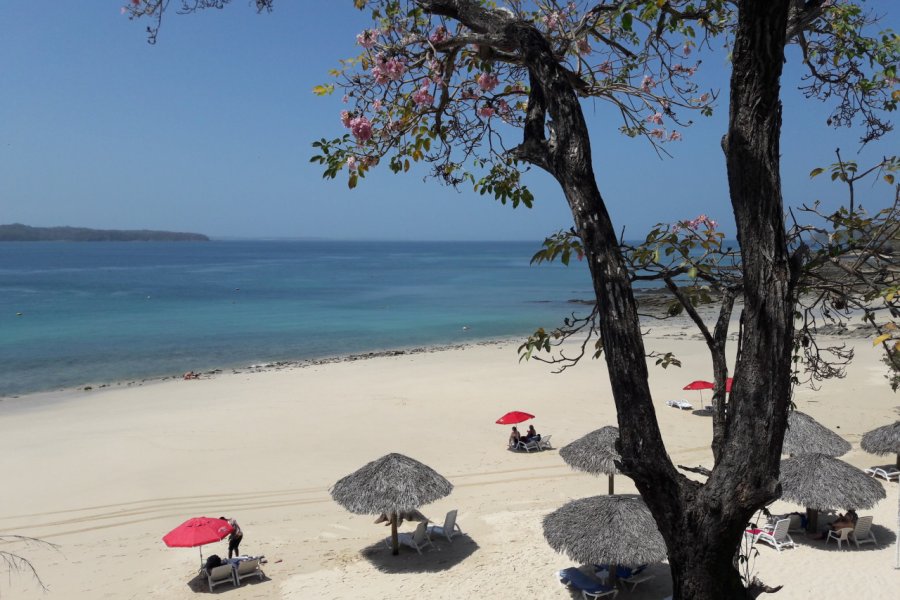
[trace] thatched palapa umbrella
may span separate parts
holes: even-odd
[[[885,491],[879,483],[866,475],[863,471],[836,458],[818,453],[798,455],[781,461],[780,480],[782,487],[782,498],[807,507],[807,532],[816,531],[818,511],[824,509],[869,509],[886,496]]]
[[[654,519],[642,498],[637,495],[612,495],[608,496],[595,496],[572,501],[545,517],[543,521],[543,532],[548,544],[555,550],[582,564],[608,564],[611,579],[615,577],[616,565],[633,566],[663,561],[667,556],[665,544]]]
[[[453,487],[449,481],[425,464],[400,454],[392,453],[367,464],[355,472],[339,480],[330,490],[332,499],[354,514],[390,515],[391,523],[392,552],[396,555],[399,551],[397,531],[398,515],[418,508],[448,495]]]
[[[896,465],[900,470],[900,421],[896,421],[892,424],[880,427],[868,432],[862,437],[861,446],[867,452],[878,455],[897,454]]]
[[[819,453],[834,457],[840,456],[848,452],[851,448],[850,444],[836,433],[820,424],[807,414],[797,411],[792,411],[788,418],[788,426],[785,432],[782,454],[787,454],[793,456],[808,453]]]
[[[612,426],[607,426],[594,431],[559,449],[559,454],[568,465],[575,469],[596,475],[605,474],[609,476],[609,495],[614,494],[614,475],[619,472],[615,463],[621,458],[615,447],[615,443],[619,436],[619,428]]]

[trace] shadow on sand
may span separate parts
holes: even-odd
[[[479,549],[478,544],[467,535],[463,535],[454,538],[450,543],[444,538],[433,537],[433,547],[426,548],[420,556],[413,548],[401,546],[399,554],[395,556],[391,554],[391,550],[382,540],[361,550],[360,554],[377,569],[384,573],[429,573],[445,571],[460,563]]]
[[[860,545],[858,549],[855,544],[851,542],[843,545],[842,551],[847,551],[849,545],[849,550],[854,551],[881,550],[886,546],[894,544],[897,538],[895,532],[888,528],[877,524],[873,524],[871,530],[877,540],[877,544],[867,543]],[[823,551],[838,551],[838,544],[833,540],[827,543],[825,539],[816,539],[807,534],[798,532],[790,534],[793,541],[798,545],[811,547]]]
[[[236,588],[229,583],[217,585],[211,592],[209,589],[208,580],[205,572],[201,571],[193,578],[187,582],[188,589],[196,593],[210,593],[214,594],[232,592]],[[240,587],[263,585],[272,580],[264,574],[262,578],[254,577],[249,578],[242,581]]]

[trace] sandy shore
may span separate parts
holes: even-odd
[[[39,537],[58,545],[58,551],[12,543],[0,548],[30,557],[50,591],[45,595],[27,574],[0,578],[3,598],[191,598],[207,589],[196,577],[198,550],[166,548],[160,537],[191,516],[236,516],[245,531],[242,552],[267,556],[265,581],[215,590],[234,598],[570,598],[553,579],[553,572],[572,563],[546,546],[541,533],[541,517],[571,499],[605,493],[606,481],[572,471],[554,451],[520,455],[505,450],[508,428],[492,424],[505,411],[518,409],[536,413],[535,427],[558,447],[616,419],[604,365],[591,360],[558,376],[542,363],[519,363],[514,342],[254,372],[228,373],[194,381],[171,380],[134,386],[34,395],[0,401],[0,470],[5,476],[0,508],[0,533]],[[455,507],[466,535],[419,557],[409,551],[394,559],[379,544],[388,529],[336,506],[326,491],[339,478],[387,452],[400,452],[429,464],[456,485],[452,495],[421,510],[436,522]],[[763,546],[755,567],[768,585],[784,585],[778,599],[869,597],[895,598],[900,572],[893,569],[898,486],[885,484],[888,497],[873,510],[879,547],[841,552],[820,542],[801,540],[797,548],[780,553]],[[799,390],[796,405],[854,444],[844,460],[861,467],[892,462],[860,451],[859,440],[863,432],[896,419],[899,400],[886,385],[876,349],[860,339],[857,359],[846,379],[827,383],[820,391]],[[664,405],[667,399],[686,398],[700,408],[699,394],[680,390],[687,381],[709,377],[709,359],[690,329],[669,326],[653,330],[655,348],[676,351],[684,367],[650,370],[657,411],[670,454],[678,464],[710,466],[710,419]],[[666,565],[655,565],[656,578],[625,597],[660,599],[672,592]],[[227,554],[225,542],[204,547],[204,554]],[[626,478],[618,477],[617,492],[635,490]],[[779,503],[775,509],[796,510],[795,506]]]

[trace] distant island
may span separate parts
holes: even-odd
[[[182,242],[187,241],[210,241],[206,235],[194,233],[142,230],[104,230],[76,227],[33,227],[17,223],[8,225],[0,225],[0,242],[28,242],[51,241],[84,242],[115,242],[148,241]]]

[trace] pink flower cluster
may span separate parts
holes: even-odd
[[[402,77],[406,70],[405,60],[400,57],[392,57],[388,58],[383,55],[376,56],[375,66],[370,70],[377,83],[382,85],[392,81],[397,81]]]
[[[480,88],[485,91],[491,91],[496,88],[499,83],[498,77],[494,74],[485,72],[478,75],[477,82]]]
[[[370,30],[365,30],[356,36],[356,41],[358,45],[366,49],[370,49],[375,46],[377,38],[380,34],[380,31],[376,29],[368,29]]]
[[[661,141],[667,141],[671,142],[676,141],[682,141],[682,135],[678,132],[673,130],[667,137],[665,129],[656,128],[649,131],[647,134],[654,138]]]
[[[351,130],[358,143],[364,143],[373,137],[373,128],[371,122],[364,116],[354,116],[347,111],[341,111],[341,121],[343,125]]]
[[[677,74],[684,74],[688,76],[694,76],[696,72],[697,68],[696,66],[690,67],[685,67],[680,64],[674,64],[672,67],[672,71]]]
[[[431,59],[428,64],[429,69],[431,73],[430,77],[433,82],[438,85],[442,85],[444,82],[442,76],[443,67],[441,63],[435,59]]]
[[[652,76],[646,75],[643,79],[641,85],[641,90],[647,94],[653,86],[657,85]]]
[[[495,113],[495,109],[489,106],[483,106],[478,110],[478,114],[483,117],[488,118],[492,117]]]
[[[424,82],[420,88],[413,94],[412,98],[415,103],[420,106],[428,105],[429,106],[433,103],[434,97],[429,91],[428,83]]]
[[[351,155],[347,157],[346,163],[349,170],[352,171],[356,170],[359,166],[369,167],[377,164],[378,160],[375,156],[362,156],[358,157]]]
[[[647,117],[647,121],[654,124],[661,125],[663,124],[663,119],[661,113],[657,112]]]
[[[694,230],[698,230],[702,227],[705,227],[710,230],[714,230],[718,225],[717,221],[711,219],[704,214],[700,214],[697,218],[680,222],[681,227],[687,227]]]
[[[438,44],[442,42],[447,39],[448,34],[448,30],[442,25],[437,27],[434,31],[429,37],[430,42],[433,44]]]

